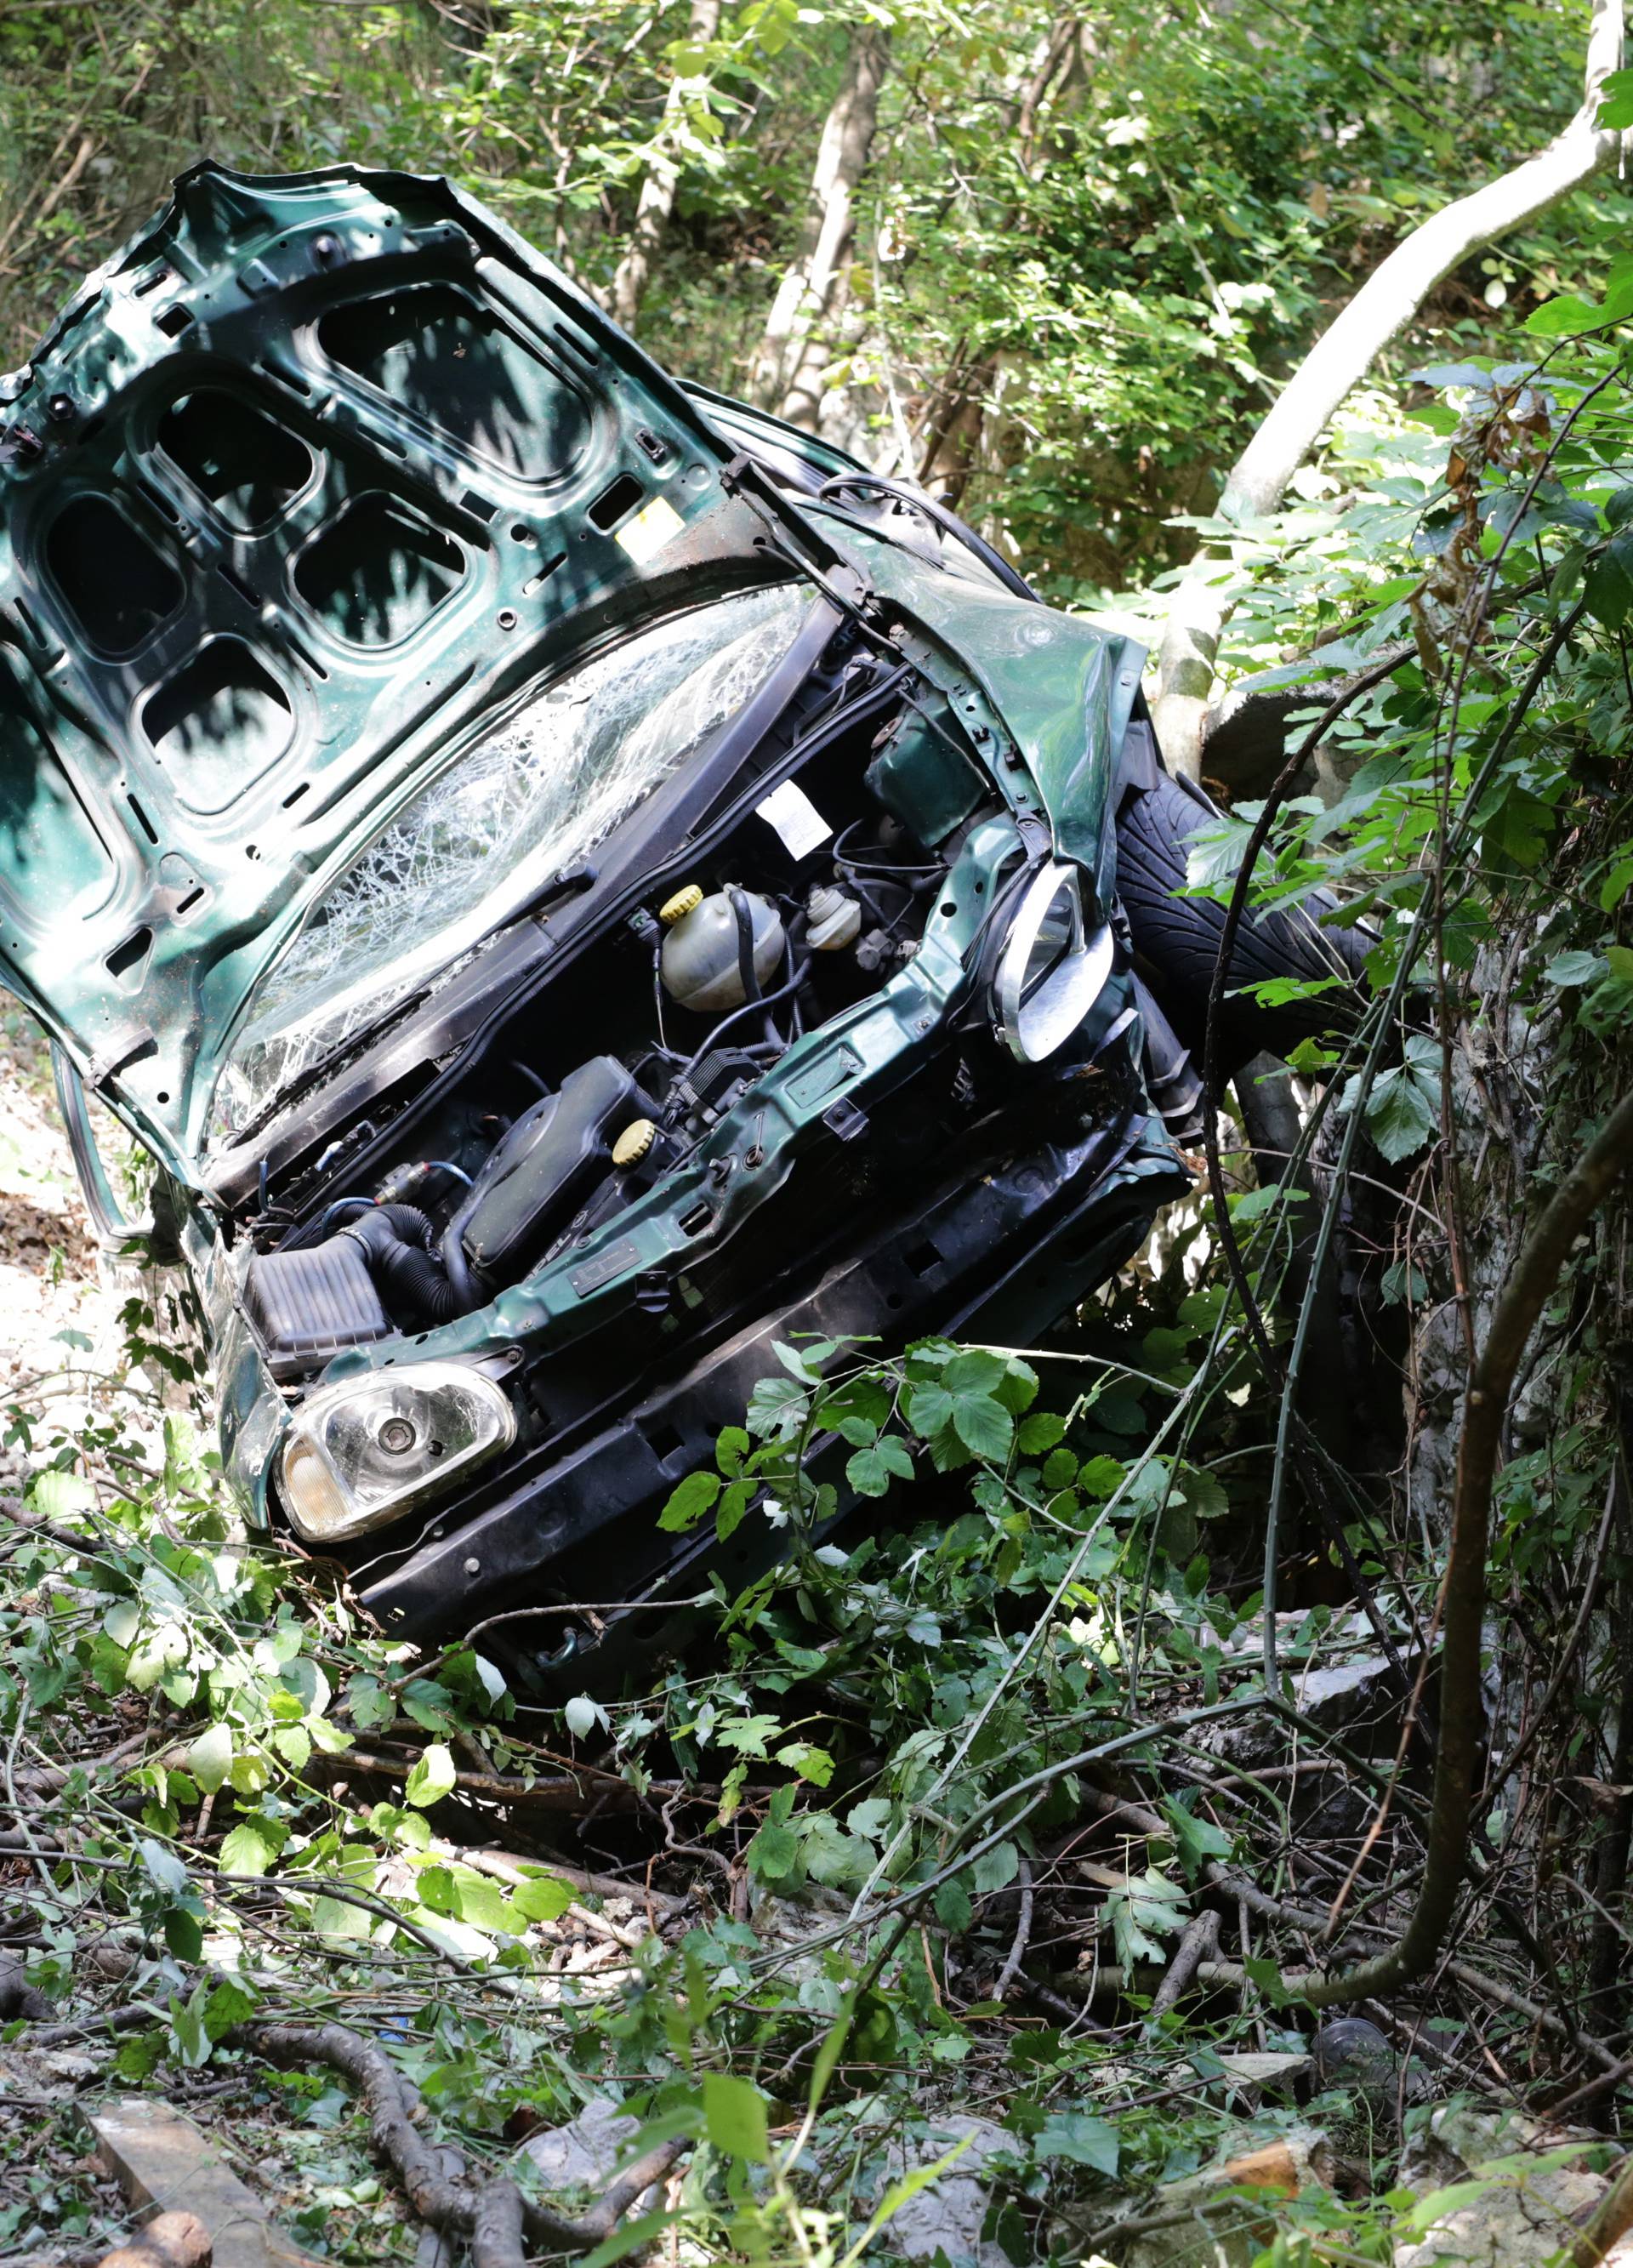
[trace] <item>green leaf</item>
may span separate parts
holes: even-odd
[[[575,1892],[570,1884],[556,1876],[541,1874],[527,1876],[509,1885],[509,1897],[524,1919],[533,1922],[548,1922],[558,1918],[574,1903]]]
[[[953,1935],[960,1935],[967,1930],[973,1918],[973,1903],[961,1878],[956,1876],[938,1885],[933,1895],[933,1906],[938,1920]]]
[[[622,2223],[613,2233],[578,2262],[577,2268],[608,2268],[634,2252],[651,2247],[655,2258],[660,2255],[654,2241],[680,2217],[674,2211],[663,2207]]]
[[[1284,1983],[1279,1967],[1274,1961],[1245,1955],[1242,1963],[1245,1974],[1272,2007],[1280,2007],[1288,2004],[1291,1998]]]
[[[955,1354],[944,1366],[940,1382],[953,1394],[968,1393],[991,1395],[1004,1377],[1006,1359],[982,1350],[966,1350]]]
[[[1629,549],[1629,535],[1619,533],[1612,538],[1605,549],[1588,563],[1585,574],[1584,591],[1589,612],[1608,629],[1620,629],[1633,608],[1633,556]]]
[[[143,1837],[138,1839],[138,1849],[149,1875],[158,1889],[178,1896],[186,1891],[189,1879],[187,1867],[182,1860],[163,1845],[151,1838]]]
[[[1585,950],[1573,950],[1556,954],[1545,964],[1542,974],[1546,983],[1561,987],[1577,987],[1596,983],[1606,972],[1607,963],[1601,954]]]
[[[769,2153],[766,2098],[748,2081],[726,2073],[706,2073],[702,2082],[706,2130],[711,2145],[725,2155],[760,2165],[769,2161]]]
[[[760,1381],[753,1390],[747,1414],[747,1429],[755,1436],[789,1440],[800,1432],[809,1410],[810,1395],[791,1378],[773,1377]]]
[[[1043,2160],[1064,2159],[1090,2168],[1107,2176],[1114,2177],[1118,2170],[1119,2140],[1115,2127],[1107,2120],[1078,2111],[1056,2111],[1047,2117],[1032,2141],[1033,2154]]]
[[[925,1440],[931,1440],[953,1421],[953,1398],[939,1383],[923,1382],[913,1387],[907,1403],[907,1415],[913,1430]]]
[[[416,1808],[428,1808],[446,1796],[456,1785],[455,1768],[449,1749],[441,1744],[432,1744],[418,1758],[410,1771],[405,1788],[405,1801]]]
[[[1209,1860],[1228,1859],[1232,1848],[1232,1837],[1211,1822],[1199,1818],[1173,1798],[1164,1799],[1162,1809],[1173,1831],[1175,1844],[1188,1879],[1194,1879],[1203,1865]]]
[[[1600,104],[1596,122],[1600,129],[1621,132],[1633,127],[1633,70],[1623,70],[1608,73],[1600,86]]]
[[[167,1948],[178,1960],[187,1963],[195,1963],[201,1958],[203,1946],[203,1931],[202,1919],[192,1912],[177,1906],[166,1911],[163,1918],[163,1932]]]
[[[893,1478],[911,1479],[914,1469],[911,1454],[905,1443],[897,1434],[882,1435],[873,1447],[859,1450],[847,1461],[846,1476],[850,1485],[860,1495],[871,1498],[883,1497],[887,1491]]]
[[[800,1855],[799,1838],[791,1827],[769,1821],[761,1828],[747,1846],[746,1857],[749,1871],[768,1882],[784,1881],[798,1867]]]
[[[776,1752],[775,1761],[798,1772],[801,1778],[818,1786],[826,1787],[832,1781],[835,1761],[827,1749],[802,1742],[796,1742],[785,1745]]]
[[[1003,1841],[995,1845],[975,1862],[972,1874],[977,1892],[990,1893],[1004,1889],[1016,1880],[1019,1870],[1019,1854],[1013,1842]]]
[[[684,1533],[695,1526],[721,1494],[723,1484],[719,1475],[698,1470],[686,1476],[673,1491],[658,1519],[658,1528],[668,1533]]]
[[[731,1483],[720,1497],[716,1512],[716,1532],[717,1540],[724,1543],[734,1534],[746,1516],[756,1493],[756,1483],[751,1479],[740,1478]]]
[[[204,2029],[211,2043],[217,2043],[235,2025],[245,2021],[254,2013],[259,2002],[254,1995],[231,1978],[221,1978],[210,1992],[203,2011]]]
[[[953,1425],[961,1442],[975,1455],[993,1463],[1001,1462],[1008,1457],[1014,1430],[1014,1420],[1009,1410],[989,1393],[960,1393],[953,1395]]]
[[[114,2060],[113,2070],[121,2080],[139,2086],[145,2084],[164,2058],[166,2042],[166,2034],[156,2027],[124,2041]]]
[[[254,1876],[264,1875],[281,1849],[289,1831],[286,1825],[257,1816],[240,1819],[224,1837],[217,1863],[222,1874]]]
[[[231,1728],[223,1722],[213,1723],[190,1744],[188,1752],[188,1769],[200,1788],[206,1793],[216,1793],[226,1779],[233,1756],[233,1739]]]
[[[1026,1417],[1018,1429],[1018,1443],[1021,1453],[1031,1457],[1052,1449],[1063,1440],[1067,1429],[1066,1419],[1054,1413],[1040,1412]]]

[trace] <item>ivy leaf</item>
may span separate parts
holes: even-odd
[[[1163,1812],[1173,1830],[1176,1848],[1188,1879],[1193,1881],[1202,1866],[1210,1860],[1228,1859],[1232,1847],[1232,1837],[1211,1822],[1199,1818],[1171,1797],[1163,1802]]]
[[[1125,1889],[1113,1893],[1107,1901],[1107,1912],[1113,1929],[1118,1960],[1127,1968],[1140,1959],[1156,1960],[1163,1955],[1159,1938],[1179,1931],[1183,1925],[1184,1890],[1149,1867],[1143,1876],[1131,1879]]]

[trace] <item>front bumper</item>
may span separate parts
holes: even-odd
[[[1189,1186],[1189,1178],[1159,1123],[1134,1098],[1110,1119],[928,1195],[924,1203],[856,1238],[807,1290],[735,1333],[569,1454],[507,1470],[489,1491],[448,1511],[401,1552],[377,1557],[353,1570],[358,1598],[394,1636],[429,1641],[504,1616],[481,1643],[535,1682],[596,1650],[600,1675],[629,1646],[650,1646],[655,1634],[651,1612],[563,1614],[562,1608],[686,1599],[714,1572],[728,1584],[746,1581],[780,1555],[777,1534],[753,1513],[724,1548],[710,1532],[679,1542],[656,1525],[666,1499],[681,1476],[710,1461],[718,1431],[739,1421],[754,1384],[772,1369],[771,1338],[875,1336],[888,1349],[929,1335],[965,1336],[1009,1344],[1027,1344],[1127,1258],[1160,1206]],[[816,1445],[814,1477],[842,1483],[843,1446]]]

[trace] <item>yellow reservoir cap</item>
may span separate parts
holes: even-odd
[[[666,926],[673,926],[702,903],[704,895],[701,886],[690,883],[674,893],[659,909],[659,919]]]
[[[617,1138],[611,1152],[614,1167],[626,1170],[638,1163],[650,1153],[657,1137],[657,1128],[653,1122],[646,1118],[639,1118],[627,1126]]]

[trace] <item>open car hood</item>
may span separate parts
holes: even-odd
[[[182,1177],[195,1181],[210,1091],[251,989],[340,871],[430,777],[532,684],[641,621],[767,577],[765,514],[722,484],[731,446],[584,295],[482,209],[443,182],[345,167],[262,180],[204,164],[182,178],[169,211],[86,283],[26,372],[2,382],[0,585],[0,966],[92,1083]]]

